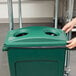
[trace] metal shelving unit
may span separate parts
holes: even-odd
[[[9,11],[8,9],[9,14],[9,18],[10,26],[10,30],[13,30],[14,28],[13,24],[14,25],[13,15],[13,11],[12,0],[8,0],[8,7]],[[69,1],[68,6],[67,12],[68,12],[66,21],[68,22],[71,21],[71,20],[73,16],[73,10],[74,4],[74,0],[66,0]],[[68,49],[66,53],[66,57],[65,68],[68,69],[64,71],[66,71],[65,76],[69,76],[70,66],[70,51]],[[55,0],[55,28],[59,27],[58,26],[58,16],[59,10],[58,12],[59,8],[59,0]],[[21,29],[22,27],[22,19],[21,6],[21,2],[22,1],[18,0],[19,10],[19,25]],[[71,37],[71,31],[68,35],[69,40]]]

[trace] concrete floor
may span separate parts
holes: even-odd
[[[3,45],[6,34],[9,29],[8,24],[0,24],[0,76],[10,76],[8,64],[7,53],[2,51],[2,45]],[[71,76],[76,76],[76,51],[72,51],[69,53],[71,53],[70,58],[71,56],[70,60],[71,66]]]

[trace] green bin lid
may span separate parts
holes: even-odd
[[[49,47],[52,46],[50,47],[59,46],[65,46],[66,44],[67,39],[66,35],[61,29],[57,29],[45,26],[30,26],[28,27],[22,28],[14,30],[8,32],[4,45],[4,47],[8,48],[11,47],[11,48],[14,47]]]

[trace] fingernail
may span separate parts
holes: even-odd
[[[71,47],[68,49],[73,49]]]
[[[68,47],[68,45],[65,46]]]
[[[66,42],[69,43],[69,41]]]
[[[67,30],[66,33],[68,33]]]

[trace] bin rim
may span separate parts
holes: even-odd
[[[9,31],[4,44],[4,47],[8,48],[11,47],[23,47],[21,48],[26,47],[44,47],[53,46],[51,47],[56,46],[62,46],[62,47],[66,45],[67,38],[65,33],[60,29],[53,28],[45,26],[29,26],[29,27],[18,29],[10,31]],[[48,31],[53,32],[50,34],[55,33],[55,36],[48,35],[48,33],[46,34],[45,32],[50,32]],[[24,36],[18,37],[14,37],[16,36],[20,36],[18,34],[22,35],[23,32]],[[28,32],[29,32],[29,34],[25,34]]]

